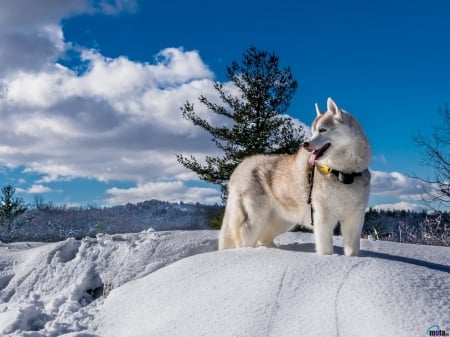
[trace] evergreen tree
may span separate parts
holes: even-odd
[[[8,184],[2,188],[2,195],[0,198],[0,227],[6,225],[17,216],[25,212],[27,208],[24,204],[23,199],[14,197],[15,192],[15,188]]]
[[[187,102],[181,108],[184,118],[210,133],[215,144],[224,154],[218,157],[206,156],[204,166],[192,155],[188,158],[180,154],[176,158],[182,165],[196,173],[202,180],[220,185],[222,189],[222,200],[226,199],[226,184],[235,167],[241,162],[244,157],[255,154],[295,153],[304,140],[304,131],[302,127],[295,127],[291,117],[284,115],[297,88],[297,83],[293,78],[290,68],[280,69],[279,64],[279,58],[274,54],[251,47],[245,52],[241,63],[234,61],[227,69],[227,77],[239,90],[240,95],[234,96],[226,92],[221,83],[217,82],[214,86],[223,104],[219,105],[211,101],[203,95],[199,97],[199,102],[205,106],[211,112],[231,120],[232,127],[223,126],[217,127],[212,125],[195,112],[193,103]]]

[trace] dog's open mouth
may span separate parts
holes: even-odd
[[[309,163],[312,167],[314,165],[316,160],[320,158],[327,150],[331,145],[331,143],[327,143],[319,149],[313,150],[312,149],[311,154],[309,158]]]

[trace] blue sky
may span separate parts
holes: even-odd
[[[438,110],[450,102],[450,29],[448,25],[449,1],[351,1],[269,1],[247,2],[233,0],[212,5],[205,1],[124,1],[44,0],[37,2],[20,0],[0,3],[0,116],[0,184],[11,183],[25,200],[32,203],[34,195],[39,194],[55,204],[78,205],[112,205],[154,198],[173,201],[216,202],[219,195],[214,187],[200,182],[176,162],[175,153],[194,153],[200,157],[216,151],[209,137],[181,119],[179,108],[186,100],[194,101],[202,93],[214,99],[213,81],[226,82],[225,69],[234,60],[240,60],[244,51],[251,46],[274,52],[280,57],[282,66],[289,66],[299,86],[288,113],[308,126],[315,116],[314,102],[324,107],[329,96],[359,119],[368,134],[373,150],[372,168],[374,177],[370,206],[417,209],[420,205],[420,194],[424,186],[408,176],[432,177],[432,171],[422,163],[422,153],[411,140],[416,133],[430,134],[432,125],[439,124]]]

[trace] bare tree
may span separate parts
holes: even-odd
[[[441,124],[437,126],[433,126],[433,131],[430,138],[420,134],[414,137],[415,142],[424,149],[424,163],[434,170],[434,179],[425,178],[418,178],[423,181],[429,183],[431,187],[429,192],[425,199],[428,205],[434,208],[436,207],[432,205],[443,206],[450,206],[450,111],[447,105],[446,107],[438,112],[441,116],[442,120]]]

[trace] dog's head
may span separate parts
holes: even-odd
[[[311,130],[312,137],[303,143],[303,147],[310,152],[309,163],[312,167],[316,161],[337,169],[342,166],[344,161],[348,162],[354,158],[362,155],[354,152],[366,152],[363,157],[370,156],[370,150],[367,139],[357,121],[348,113],[340,109],[332,99],[328,97],[327,104],[327,112],[322,112],[317,103],[315,105],[317,116],[312,125]],[[358,143],[364,143],[364,149],[362,149]],[[362,161],[368,161],[365,157]],[[347,162],[344,166],[348,166]]]

